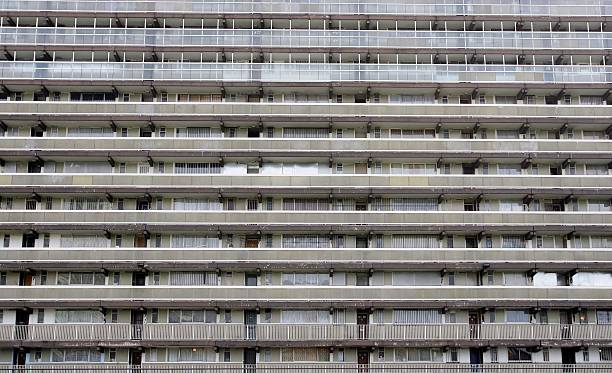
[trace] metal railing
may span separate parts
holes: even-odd
[[[127,80],[136,81],[149,80],[216,81],[267,82],[366,82],[494,82],[599,83],[612,82],[612,67],[595,65],[464,65],[405,64],[275,63],[184,63],[122,62],[8,62],[2,61],[0,65],[0,79],[99,80]]]
[[[527,50],[532,49],[601,49],[612,48],[612,33],[590,32],[521,32],[499,31],[426,31],[357,30],[243,29],[169,29],[81,28],[64,27],[60,28],[37,27],[0,27],[0,44],[8,45],[40,47],[53,45],[64,46],[155,47],[249,47],[288,48],[391,48],[397,50],[412,48],[474,48],[491,49],[495,48]]]
[[[68,0],[58,1],[36,0],[1,0],[0,10],[25,11],[99,12],[176,13],[192,14],[197,13],[222,14],[226,13],[303,14],[387,15],[434,15],[443,16],[486,15],[560,16],[598,16],[612,13],[612,4],[607,0],[584,0],[579,3],[559,0],[528,0],[524,1],[514,0],[447,0],[443,1],[429,0],[397,1],[345,1],[327,0],[314,2],[303,0],[271,1],[213,1],[199,0],[175,1],[153,0]]]
[[[612,325],[600,324],[482,324],[478,325],[458,324],[371,324],[367,325],[347,324],[259,324],[255,325],[235,324],[205,324],[201,323],[173,324],[160,323],[139,325],[121,324],[44,324],[22,325],[0,325],[0,341],[122,341],[137,340],[160,341],[202,341],[206,340],[259,341],[349,341],[357,340],[398,341],[465,340],[564,340],[605,341],[612,340]]]
[[[124,373],[198,373],[203,372],[226,373],[296,373],[300,372],[319,373],[401,373],[409,372],[420,373],[609,373],[612,369],[612,363],[585,363],[577,364],[543,363],[513,363],[491,364],[447,363],[372,363],[368,364],[307,362],[293,363],[265,363],[253,364],[231,363],[209,363],[145,363],[141,365],[130,365],[123,363],[107,363],[61,364],[39,363],[21,366],[0,365],[0,373],[50,373],[54,372],[69,373],[88,373],[101,372]]]

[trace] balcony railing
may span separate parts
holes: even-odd
[[[523,341],[553,340],[612,341],[612,325],[596,324],[576,324],[572,325],[554,324],[483,324],[479,325],[457,324],[372,324],[368,325],[346,324],[260,324],[256,325],[234,324],[147,324],[141,325],[119,324],[44,324],[22,325],[0,325],[0,341],[71,341],[92,342],[99,341],[116,342],[134,340],[161,341],[306,341],[348,341],[363,340],[386,341],[434,341],[457,340],[463,341],[476,340]]]
[[[419,0],[402,2],[389,0],[381,2],[367,1],[340,1],[329,0],[313,2],[302,0],[274,1],[208,1],[202,0],[180,1],[148,0],[99,0],[85,0],[49,1],[43,0],[2,0],[0,4],[0,10],[25,11],[99,12],[122,13],[126,12],[149,13],[173,13],[188,14],[211,13],[216,15],[227,13],[251,14],[255,13],[274,14],[295,14],[388,15],[424,15],[447,16],[482,15],[565,16],[598,16],[612,13],[612,4],[605,0],[585,0],[577,4],[555,0],[541,1],[532,0],[523,2],[499,0],[478,0],[474,1],[458,0],[437,1],[431,0]]]
[[[612,363],[553,364],[549,363],[473,364],[463,363],[373,363],[367,364],[341,363],[300,362],[302,363],[263,363],[255,364],[229,363],[147,363],[140,365],[130,365],[123,363],[110,363],[62,364],[38,363],[22,366],[0,365],[0,373],[52,373],[56,372],[67,373],[90,373],[101,372],[124,373],[194,373],[198,372],[231,373],[354,373],[403,373],[407,372],[420,373],[609,373],[612,369]]]
[[[612,67],[595,65],[466,65],[405,64],[305,63],[206,63],[104,62],[11,62],[2,61],[0,65],[0,78],[6,80],[15,79],[84,80],[154,80],[159,81],[170,80],[193,81],[278,82],[286,83],[305,82],[493,82],[599,83],[612,82]]]
[[[599,49],[612,48],[612,33],[602,32],[521,32],[499,31],[410,31],[403,30],[393,31],[350,30],[252,29],[164,29],[90,28],[4,27],[0,30],[0,44],[20,46],[28,45],[33,47],[56,46],[158,47],[254,47],[277,48],[391,48],[395,50],[420,48],[515,49],[525,50],[534,49]]]

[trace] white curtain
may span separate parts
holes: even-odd
[[[56,310],[55,315],[55,323],[104,323],[104,315],[100,311],[94,310]]]
[[[289,286],[295,285],[300,286],[305,286],[309,285],[316,286],[326,286],[330,285],[330,277],[328,273],[282,273],[282,284]]]
[[[67,130],[67,136],[70,137],[113,137],[114,133],[110,127],[78,127],[74,128],[70,127]]]
[[[112,169],[111,165],[107,161],[101,162],[74,162],[70,161],[64,163],[64,173],[111,173]]]
[[[393,311],[393,323],[398,324],[439,324],[443,323],[443,317],[442,313],[438,310],[434,309],[397,309]]]
[[[330,354],[328,348],[282,348],[281,350],[282,362],[324,362],[329,361]]]
[[[221,204],[217,199],[197,198],[175,198],[173,202],[173,210],[186,210],[190,211],[207,210],[221,210]]]
[[[441,286],[441,277],[440,272],[392,272],[392,285],[399,286]]]
[[[436,348],[395,348],[395,362],[442,362],[443,358],[443,354],[441,350]]]
[[[101,362],[102,355],[101,351],[94,349],[81,349],[75,348],[73,349],[55,349],[51,351],[51,358],[52,362],[73,362],[77,363],[84,362],[94,362],[96,363]]]
[[[393,235],[392,240],[393,248],[439,248],[439,237],[436,235],[424,235],[402,234],[397,235]]]
[[[502,248],[525,248],[526,244],[524,237],[519,235],[502,235]]]
[[[212,362],[216,361],[216,354],[214,350],[210,348],[169,348],[167,355],[167,362]]]
[[[218,238],[219,237],[200,235],[173,234],[171,242],[171,247],[176,248],[215,248],[220,246],[220,242]]]
[[[307,234],[297,234],[295,235],[291,234],[283,235],[282,242],[282,247],[287,248],[328,248],[330,244],[329,236],[325,235]]]
[[[112,203],[108,202],[108,200],[102,198],[90,197],[76,197],[72,198],[63,200],[63,208],[67,210],[108,210],[112,208]]]
[[[579,272],[573,276],[571,282],[572,286],[597,287],[603,287],[612,286],[612,273],[592,272]]]
[[[325,199],[303,198],[283,198],[283,210],[296,211],[324,211],[329,210],[329,200]]]
[[[180,310],[173,309],[169,310],[168,323],[216,323],[217,313],[213,310]]]
[[[527,286],[529,283],[527,274],[522,272],[516,273],[511,273],[505,272],[507,273],[503,273],[503,277],[504,285],[511,286]]]
[[[217,272],[171,272],[169,279],[169,285],[174,286],[214,286],[218,285],[217,276],[218,278]]]
[[[281,323],[290,324],[326,324],[331,323],[331,317],[329,310],[281,310]]]
[[[60,236],[60,248],[76,248],[80,247],[93,248],[104,248],[109,246],[109,240],[105,236],[95,235],[64,235],[64,234]]]

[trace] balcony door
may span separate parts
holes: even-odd
[[[478,339],[479,337],[480,331],[481,317],[481,313],[476,311],[470,311],[468,321],[469,319],[470,333],[470,338],[473,339]]]
[[[142,351],[137,349],[130,349],[129,352],[129,364],[133,367],[140,367],[142,363]]]
[[[256,371],[257,353],[255,349],[251,348],[245,348],[243,352],[243,356],[244,372],[247,373],[253,373]]]
[[[244,320],[246,336],[247,339],[252,340],[256,339],[257,312],[256,310],[245,310],[244,313]]]
[[[28,338],[28,327],[29,323],[30,315],[33,311],[30,309],[18,309],[16,312],[16,323],[15,321],[16,329],[16,333],[15,338],[18,340],[24,340]]]
[[[358,338],[361,339],[368,339],[368,335],[369,315],[370,315],[369,310],[357,310],[357,318],[358,334]]]
[[[142,335],[143,327],[145,316],[146,311],[142,310],[131,310],[131,338],[134,340],[138,340],[142,339]]]
[[[358,369],[359,373],[367,373],[368,371],[369,359],[370,355],[370,351],[366,349],[359,349],[357,353],[357,355]]]
[[[13,365],[20,366],[25,366],[27,358],[26,360],[27,351],[23,349],[16,348],[13,352]]]

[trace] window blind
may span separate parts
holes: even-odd
[[[216,272],[197,272],[171,272],[169,278],[169,285],[174,286],[214,286],[218,285],[218,276]]]

